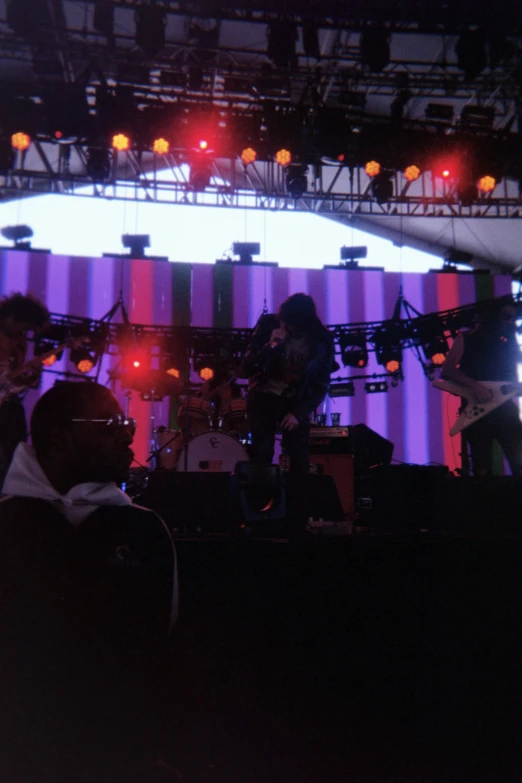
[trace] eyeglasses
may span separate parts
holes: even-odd
[[[107,428],[124,427],[129,430],[130,433],[134,435],[136,428],[136,418],[128,418],[121,415],[117,415],[109,418],[76,418],[72,419],[72,422],[96,423],[105,424]]]

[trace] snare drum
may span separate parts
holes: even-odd
[[[211,427],[212,423],[213,407],[211,402],[201,397],[189,396],[181,402],[177,417],[179,426],[183,432],[188,432],[193,435],[197,435],[206,431]]]
[[[179,455],[183,448],[184,439],[183,434],[180,430],[167,429],[164,427],[158,427],[154,432],[155,449],[163,448],[156,457],[156,467],[167,470],[175,469]]]
[[[238,461],[249,461],[248,455],[244,447],[232,436],[216,431],[210,431],[194,437],[179,455],[177,465],[177,471],[185,471],[185,459],[186,461],[186,471],[191,472],[233,472]]]
[[[246,400],[239,398],[231,400],[223,409],[221,414],[222,422],[222,428],[224,432],[230,432],[247,433],[249,429],[247,417],[247,409]]]

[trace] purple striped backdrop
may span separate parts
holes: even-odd
[[[288,295],[301,291],[314,296],[321,319],[328,324],[337,324],[376,321],[391,317],[402,281],[405,299],[419,312],[428,313],[477,300],[476,279],[473,275],[403,274],[363,271],[290,269],[258,266],[234,266],[231,295],[233,326],[252,327],[265,307],[273,312]],[[78,258],[12,251],[0,251],[0,293],[31,292],[45,302],[51,311],[96,319],[102,318],[118,299],[121,288],[131,322],[167,325],[172,322],[173,266],[165,263],[115,258]],[[329,415],[339,411],[342,423],[363,423],[394,442],[396,459],[416,463],[441,462],[455,467],[458,461],[458,443],[448,438],[447,431],[452,414],[446,396],[431,388],[413,351],[406,351],[404,359],[405,382],[383,394],[365,395],[361,382],[356,384],[356,397],[327,399],[322,409]],[[191,325],[206,327],[213,326],[214,284],[214,265],[194,264],[192,268]],[[169,425],[169,401],[154,404],[141,402],[134,394],[129,402],[131,415],[138,417],[140,431],[136,444],[137,457],[142,463],[146,459],[152,425]],[[511,291],[511,277],[495,276],[492,285],[495,296]],[[117,365],[117,357],[104,357],[100,381],[108,383],[107,371]],[[56,377],[46,372],[41,390],[48,389]],[[55,369],[74,370],[66,355]],[[27,401],[29,414],[39,392],[30,392]],[[113,388],[123,404],[127,403],[118,382]],[[382,371],[371,356],[368,373]],[[342,367],[336,377],[348,377],[353,371]],[[114,321],[122,321],[119,313]]]

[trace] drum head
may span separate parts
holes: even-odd
[[[233,437],[217,431],[210,431],[194,437],[187,446],[179,455],[177,463],[177,471],[185,472],[185,461],[187,472],[233,472],[238,461],[250,461],[247,452],[243,446]]]

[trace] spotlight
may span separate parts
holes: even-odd
[[[150,235],[124,234],[121,238],[123,246],[129,249],[129,256],[138,259],[146,259],[145,248],[150,247]]]
[[[111,144],[114,150],[119,151],[129,151],[131,144],[130,137],[122,133],[113,135]]]
[[[203,139],[201,139],[198,144],[198,146],[201,151],[205,151],[208,150],[209,145],[207,140]]]
[[[27,133],[21,132],[15,132],[11,137],[11,144],[14,149],[21,152],[26,151],[30,147],[31,143],[31,137]]]
[[[372,381],[364,384],[364,389],[366,393],[378,393],[387,392],[388,388],[388,385],[386,381]]]
[[[372,72],[378,72],[383,70],[390,62],[390,32],[383,27],[375,26],[364,29],[360,37],[360,58],[362,63],[368,66]]]
[[[95,353],[88,350],[87,348],[79,347],[70,351],[70,359],[75,364],[78,371],[83,374],[89,373],[96,365],[97,357]]]
[[[427,360],[436,366],[441,366],[444,362],[449,349],[448,343],[445,337],[438,337],[422,345],[423,352]]]
[[[300,164],[290,164],[286,170],[286,187],[287,191],[294,199],[298,199],[307,191],[308,183],[307,179],[308,167]]]
[[[497,183],[495,178],[489,175],[485,175],[479,179],[478,184],[478,188],[481,193],[487,193],[492,192],[495,188]]]
[[[32,228],[26,225],[14,225],[12,226],[7,226],[1,229],[2,236],[6,239],[13,242],[15,248],[20,249],[28,249],[32,246],[29,240],[33,235],[33,231]]]
[[[234,242],[232,248],[234,255],[238,255],[241,263],[253,263],[253,255],[260,255],[260,243],[254,242]]]
[[[154,153],[160,155],[165,155],[169,153],[170,148],[170,144],[166,139],[162,138],[154,139],[152,147]]]
[[[143,51],[146,56],[151,58],[156,56],[161,49],[165,46],[165,34],[166,18],[165,11],[160,7],[149,5],[142,5],[136,9],[135,13],[136,27],[135,42]]]
[[[340,249],[340,259],[343,261],[352,261],[367,258],[367,246],[342,246]]]
[[[35,357],[39,357],[43,366],[46,367],[52,367],[61,357],[64,351],[57,352],[53,342],[39,340],[41,341],[36,342],[34,348],[34,353]]]
[[[386,204],[393,195],[393,172],[389,171],[382,171],[371,179],[371,192],[378,204]]]
[[[111,169],[111,155],[109,151],[105,149],[95,148],[92,147],[87,149],[87,160],[86,167],[87,173],[95,183],[100,183],[106,180],[110,177]]]
[[[402,360],[402,347],[396,336],[386,329],[376,336],[375,347],[376,345],[376,356],[378,364],[384,366],[387,372],[394,374],[400,371]]]
[[[379,162],[372,160],[365,164],[364,169],[365,173],[370,177],[374,177],[378,175],[381,171],[381,166]]]
[[[410,183],[417,180],[420,177],[421,171],[419,167],[415,165],[411,165],[406,167],[404,171],[404,178]]]
[[[465,73],[467,79],[475,79],[484,69],[487,65],[486,36],[483,30],[479,29],[475,30],[466,30],[462,32],[456,44],[455,49],[457,56],[458,65]]]
[[[255,150],[249,147],[243,150],[241,154],[241,159],[245,165],[255,162],[257,158],[257,154]]]
[[[207,366],[200,368],[199,374],[202,379],[202,380],[206,381],[211,380],[214,376],[214,370],[211,368]]]
[[[331,398],[344,397],[351,397],[355,396],[355,387],[353,381],[343,381],[345,382],[334,383],[329,386],[328,396]]]
[[[297,25],[292,20],[277,19],[270,22],[267,27],[267,55],[272,61],[276,67],[281,68],[294,67],[297,65],[296,44],[298,37]]]
[[[211,176],[212,160],[203,152],[193,154],[191,158],[190,166],[189,185],[194,191],[201,192],[207,188],[210,182]]]
[[[439,158],[434,161],[432,167],[433,176],[448,181],[458,179],[460,175],[461,165],[459,157],[455,154],[451,154]]]
[[[351,335],[347,334],[340,337],[341,358],[344,366],[361,369],[367,366],[368,362],[368,352],[366,342],[365,334],[359,334]]]
[[[292,157],[291,152],[283,148],[276,152],[275,159],[276,162],[283,167],[287,166],[291,163]]]

